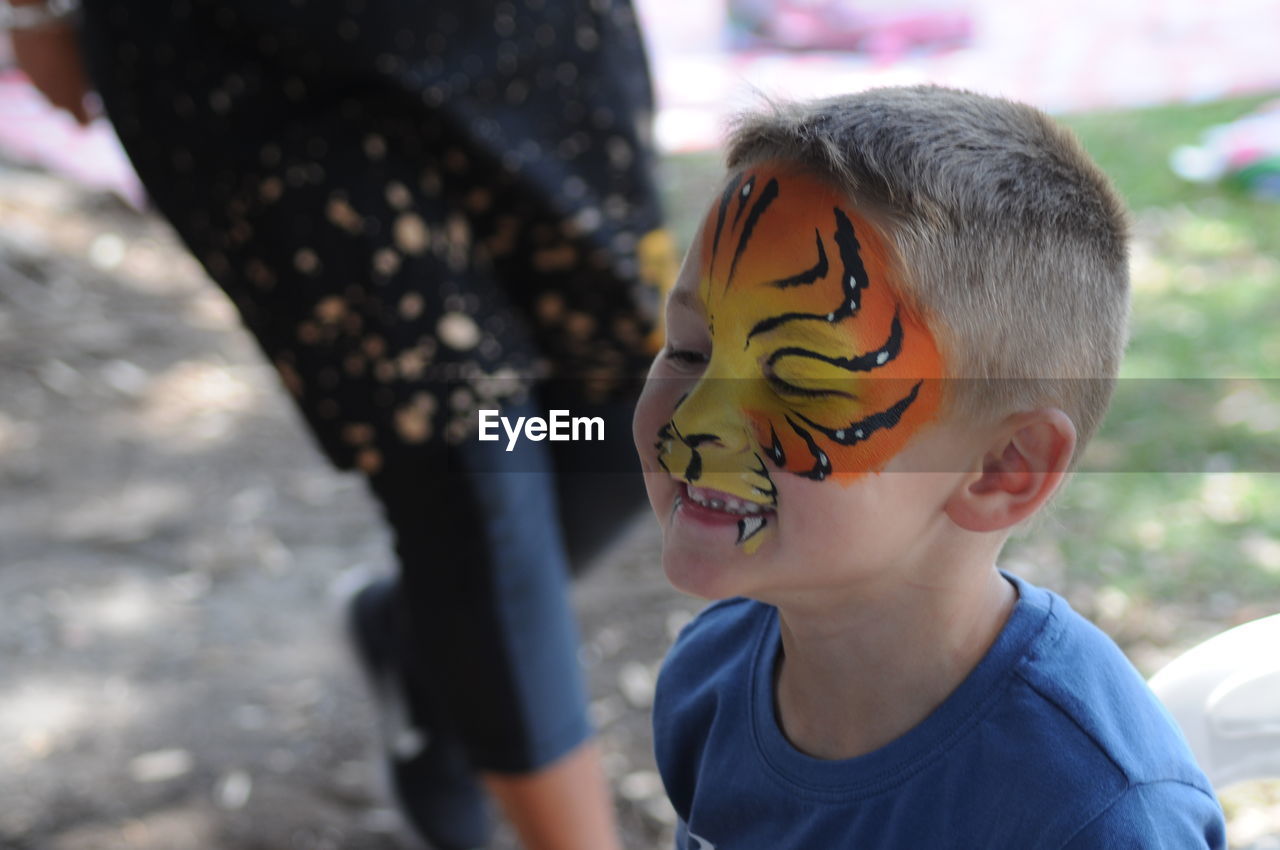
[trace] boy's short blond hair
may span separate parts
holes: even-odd
[[[769,160],[788,160],[834,183],[880,227],[899,255],[905,299],[931,325],[952,379],[944,396],[950,412],[984,419],[1046,404],[1062,408],[1074,422],[1082,447],[1097,428],[1107,407],[1125,343],[1128,312],[1127,218],[1122,200],[1073,134],[1033,107],[1002,99],[933,86],[879,89],[807,103],[772,104],[769,110],[739,117],[729,140],[727,164],[734,169]]]

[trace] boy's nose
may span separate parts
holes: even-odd
[[[750,426],[739,404],[725,393],[703,392],[701,386],[681,403],[672,420],[685,443],[691,448],[696,449],[706,458],[712,455],[733,455],[751,449]]]

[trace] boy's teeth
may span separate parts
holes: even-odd
[[[762,506],[757,503],[741,500],[731,497],[724,498],[712,497],[690,485],[688,489],[691,499],[699,504],[724,512],[751,515],[759,514],[763,510]]]

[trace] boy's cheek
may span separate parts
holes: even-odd
[[[679,393],[667,385],[669,381],[655,380],[652,372],[637,402],[632,424],[633,441],[645,472],[661,471],[661,466],[657,463],[658,451],[657,444],[659,440],[658,431],[670,420],[672,411]]]

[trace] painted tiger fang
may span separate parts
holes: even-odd
[[[767,525],[767,518],[758,515],[743,518],[738,521],[737,526],[738,533],[736,543],[740,545],[754,536]]]
[[[777,503],[777,488],[763,460],[759,454],[755,454],[757,466],[750,471],[762,478],[768,485],[768,489],[752,485],[752,489],[761,496],[767,498],[771,507],[776,507]]]

